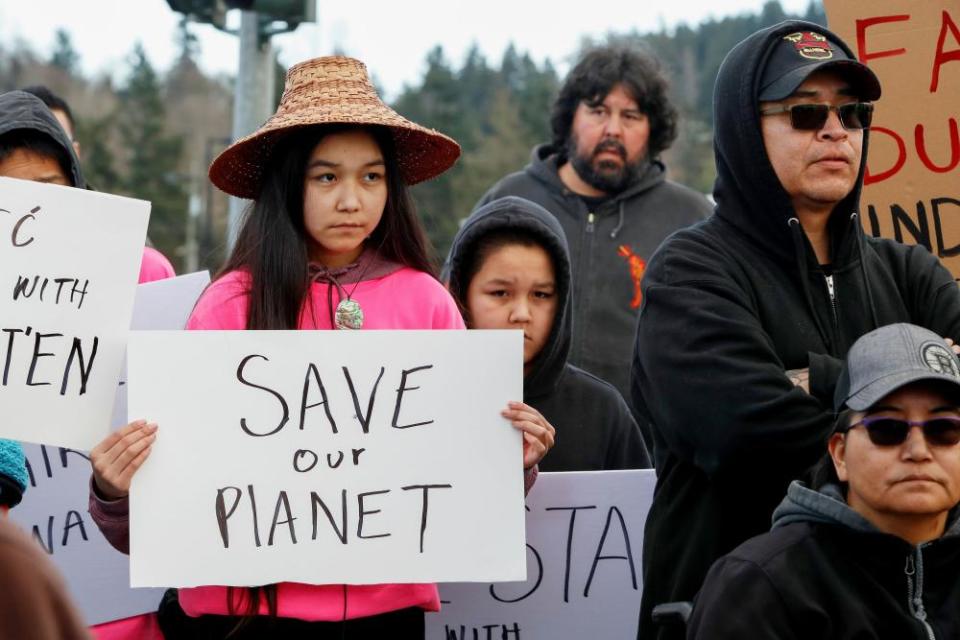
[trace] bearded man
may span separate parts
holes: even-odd
[[[667,83],[655,58],[643,52],[615,45],[589,50],[566,78],[552,109],[553,142],[535,147],[529,166],[502,179],[483,196],[477,206],[510,194],[536,202],[556,216],[566,235],[572,264],[573,332],[569,362],[610,382],[628,399],[631,357],[637,317],[642,301],[640,286],[647,260],[670,233],[706,218],[713,208],[703,195],[666,179],[666,169],[659,157],[676,139],[677,113],[667,96]]]

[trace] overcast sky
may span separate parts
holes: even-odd
[[[369,0],[365,2],[318,0],[318,24],[302,24],[297,31],[273,38],[283,63],[287,66],[311,57],[329,54],[337,48],[364,61],[391,98],[405,85],[419,81],[427,51],[441,43],[450,61],[459,63],[470,44],[476,42],[489,61],[498,62],[507,44],[513,41],[521,51],[529,51],[539,63],[548,57],[562,74],[568,69],[568,57],[584,36],[600,37],[608,32],[648,31],[681,23],[696,24],[709,18],[760,10],[765,0],[671,0],[663,3],[632,0],[573,1],[525,0]],[[7,48],[20,39],[44,56],[49,55],[57,28],[65,28],[71,35],[85,74],[123,74],[125,62],[136,40],[142,41],[153,64],[162,70],[169,66],[176,52],[175,36],[178,17],[163,0],[0,0],[0,43]],[[238,53],[237,38],[205,24],[192,27],[201,44],[200,66],[209,72],[235,73]],[[810,0],[779,0],[786,11],[804,12]],[[231,15],[231,22],[239,22],[238,17]]]

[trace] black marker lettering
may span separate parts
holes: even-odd
[[[310,450],[306,449],[299,449],[294,453],[293,464],[294,470],[301,473],[310,471],[315,467],[318,462],[318,458],[317,454]],[[299,461],[307,456],[312,456],[312,460],[305,466]]]
[[[511,599],[498,596],[496,592],[496,584],[491,584],[489,590],[491,597],[499,602],[506,603],[514,603],[519,602],[529,597],[538,589],[542,582],[544,574],[543,567],[543,562],[539,554],[533,546],[527,543],[526,547],[530,553],[531,551],[537,564],[537,578],[532,588],[516,598]]]
[[[67,514],[63,531],[62,546],[67,546],[69,539],[69,534],[71,529],[78,527],[83,540],[88,542],[88,537],[84,525],[83,520],[79,512],[70,509]]]
[[[34,237],[31,237],[25,241],[21,242],[19,240],[19,233],[22,226],[28,219],[32,220],[36,219],[34,215],[28,214],[20,218],[13,228],[11,235],[11,241],[13,246],[18,248],[26,246],[34,241]],[[31,213],[37,213],[41,207],[37,207],[31,210]]]
[[[17,275],[17,282],[14,287],[13,294],[13,300],[16,301],[21,296],[28,298],[32,296],[36,288],[40,276],[34,276],[31,287],[31,280],[27,277]],[[30,287],[28,292],[26,287]]]
[[[358,396],[348,369],[347,367],[341,367],[351,394],[356,413],[355,416],[361,425],[363,433],[368,433],[376,394],[379,383],[383,376],[385,371],[384,367],[380,367],[380,372],[373,386],[368,399],[367,413],[364,415],[361,409]]]
[[[278,497],[268,539],[268,546],[274,545],[274,536],[276,528],[279,524],[287,524],[293,545],[297,543],[295,529],[293,524],[296,519],[292,514],[286,491],[280,490]],[[285,520],[278,520],[282,504],[285,515]]]
[[[46,543],[40,533],[38,525],[33,525],[32,530],[34,536],[40,544],[49,555],[53,555],[54,552],[52,544],[52,537],[54,516],[48,516]]]
[[[369,535],[366,536],[362,534],[363,523],[365,516],[380,513],[379,509],[367,511],[364,508],[364,499],[368,496],[390,493],[390,490],[375,491],[361,493],[357,494],[359,518],[358,516],[357,535],[357,539],[371,539],[391,536],[392,534],[388,533]]]
[[[306,410],[322,405],[333,433],[338,433],[338,429],[328,404],[328,397],[316,366],[310,362],[304,380],[300,416],[300,430],[304,429]],[[321,394],[322,401],[312,404],[308,404],[308,398],[310,386],[311,374]]]
[[[598,564],[600,560],[609,560],[613,559],[626,560],[629,566],[631,575],[632,586],[634,590],[638,589],[635,565],[628,531],[623,517],[620,511],[616,506],[612,506],[609,510],[600,540],[584,590],[584,597],[589,597],[589,592],[595,573]],[[625,544],[626,556],[614,556],[616,555],[605,556],[601,555],[611,523],[614,512],[616,515],[620,524],[620,528]]]
[[[545,511],[571,511],[570,515],[566,548],[566,558],[564,584],[564,602],[569,602],[569,583],[571,566],[572,543],[577,511],[583,509],[595,509],[598,507],[594,506],[566,507],[546,508]]]
[[[342,450],[338,451],[339,457],[335,464],[332,460],[330,452],[326,454],[327,463],[329,468],[334,469],[338,468],[342,462],[344,458],[344,453]]]
[[[428,495],[430,489],[449,489],[453,486],[449,484],[431,484],[429,485],[413,485],[402,487],[403,491],[418,489],[422,490],[421,522],[420,529],[420,544],[419,542],[420,553],[424,552],[424,538],[428,520],[428,516],[429,500]]]
[[[426,425],[433,423],[433,419],[400,426],[398,423],[403,395],[406,391],[418,390],[421,387],[406,387],[408,375],[418,371],[425,370],[433,368],[433,364],[424,366],[416,367],[402,371],[400,386],[397,390],[397,397],[392,424],[393,428],[403,429]]]
[[[37,362],[40,358],[53,356],[55,354],[51,352],[48,353],[40,352],[41,343],[43,339],[53,337],[62,337],[63,334],[57,333],[52,333],[46,334],[38,332],[35,335],[35,340],[33,353],[26,382],[27,386],[46,386],[52,384],[49,382],[33,382]]]
[[[2,330],[8,334],[7,347],[2,383],[5,387],[8,383],[8,377],[11,361],[15,334],[24,332],[20,329],[7,328]]]
[[[251,509],[253,517],[253,530],[255,543],[257,547],[261,547],[261,543],[259,535],[258,516],[253,485],[249,483],[248,488],[248,494],[251,505]]]
[[[240,422],[241,429],[249,435],[259,437],[272,435],[280,431],[289,420],[289,408],[282,395],[272,389],[252,383],[244,378],[244,371],[247,364],[252,358],[259,358],[265,361],[269,361],[268,357],[257,354],[253,354],[243,358],[238,367],[236,374],[238,381],[242,384],[268,392],[278,400],[281,405],[282,411],[282,417],[277,427],[271,431],[266,433],[257,433],[248,428],[246,418],[241,417]]]
[[[312,514],[313,529],[312,534],[312,539],[316,541],[318,532],[318,507],[322,508],[335,533],[340,540],[342,544],[347,544],[347,493],[345,489],[341,491],[341,525],[338,527],[333,515],[329,508],[320,496],[315,492],[311,492]]]
[[[97,352],[99,341],[98,337],[94,335],[92,343],[92,349],[89,358],[89,362],[85,362],[80,338],[74,338],[64,371],[60,394],[65,396],[69,380],[69,376],[75,355],[79,362],[81,381],[79,395],[85,394],[87,385]]]
[[[224,547],[229,549],[229,535],[227,521],[234,513],[239,503],[242,493],[238,487],[230,486],[218,489],[217,494],[215,508],[218,524]],[[235,494],[233,498],[233,502],[229,509],[225,508],[224,493],[231,489]]]

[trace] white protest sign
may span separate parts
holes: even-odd
[[[521,437],[500,414],[508,402],[522,397],[522,335],[513,331],[190,331],[186,332],[133,332],[128,349],[130,412],[160,425],[152,455],[134,478],[131,493],[131,583],[137,586],[256,585],[286,581],[317,584],[516,580],[526,577]]]
[[[441,612],[426,616],[426,640],[579,640],[583,638],[636,638],[642,585],[641,564],[644,523],[651,504],[656,479],[653,470],[541,474],[527,499],[527,533],[528,577],[525,583],[489,584],[440,584]]]
[[[0,313],[0,405],[3,409],[0,431],[2,437],[81,449],[90,449],[108,433],[130,319],[151,205],[146,202],[85,190],[0,177]]]
[[[91,470],[88,455],[70,449],[24,444],[30,480],[23,502],[10,512],[10,517],[35,536],[63,575],[73,600],[78,606],[88,626],[157,610],[163,589],[130,589],[129,584],[129,558],[109,545],[88,514],[88,492]],[[182,328],[209,278],[206,271],[138,286],[133,316],[133,328]],[[117,394],[125,416],[126,399],[125,386]]]

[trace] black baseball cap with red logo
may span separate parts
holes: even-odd
[[[844,47],[840,46],[829,37],[815,31],[800,31],[784,35],[772,51],[762,74],[758,99],[762,101],[775,101],[787,98],[814,72],[830,69],[850,81],[859,100],[873,101],[881,96],[881,88],[878,78],[868,67],[847,54]]]

